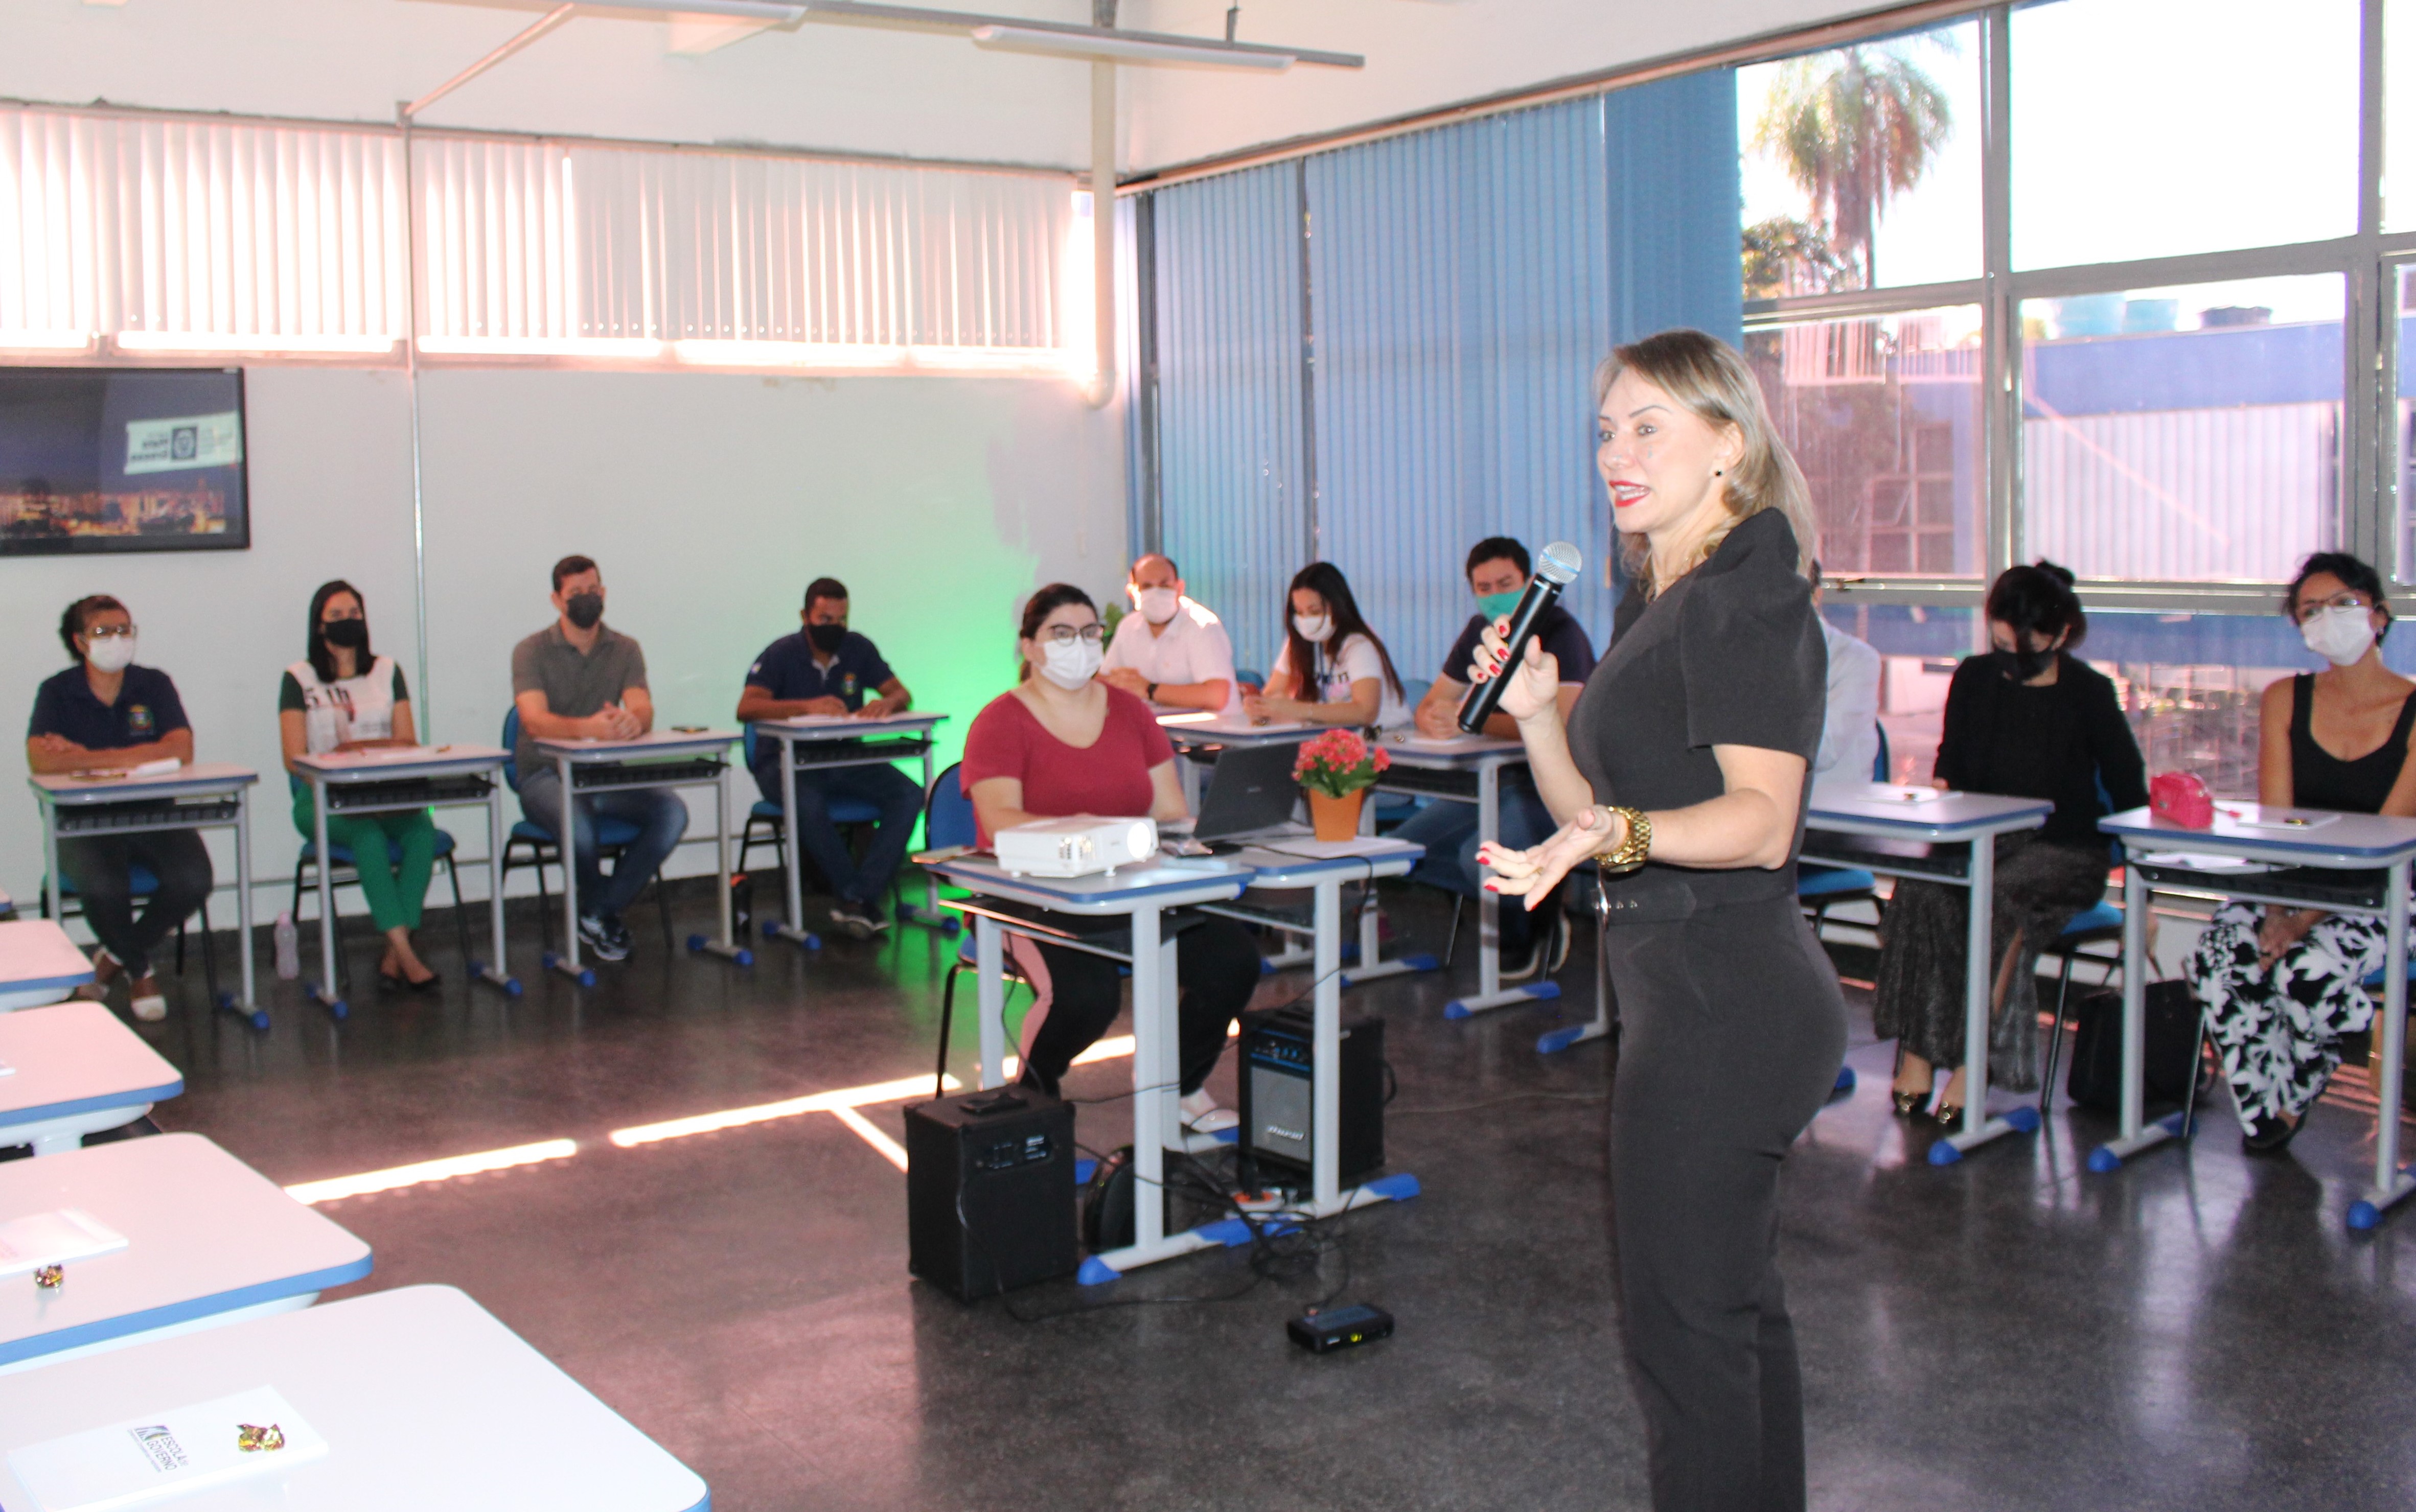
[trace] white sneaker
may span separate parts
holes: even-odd
[[[164,1020],[167,1013],[167,1001],[160,992],[155,977],[147,976],[133,983],[130,996],[130,1008],[134,1017],[142,1022],[154,1023]]]
[[[1212,1134],[1237,1128],[1239,1120],[1236,1113],[1217,1105],[1213,1095],[1204,1088],[1181,1098],[1180,1106],[1183,1127],[1192,1133]]]

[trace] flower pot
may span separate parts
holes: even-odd
[[[1359,833],[1361,813],[1368,789],[1362,788],[1338,798],[1312,789],[1307,790],[1315,838],[1321,841],[1351,840]]]

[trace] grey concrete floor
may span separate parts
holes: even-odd
[[[1238,1250],[1163,1265],[1100,1289],[1034,1288],[1018,1305],[1065,1315],[1021,1323],[996,1300],[967,1308],[906,1276],[903,1176],[836,1116],[813,1113],[625,1149],[612,1130],[929,1071],[949,943],[911,926],[882,944],[765,949],[751,970],[664,950],[642,905],[636,958],[583,991],[536,973],[534,915],[514,918],[525,998],[462,986],[441,918],[426,934],[451,982],[441,998],[362,994],[339,1025],[274,980],[268,1034],[200,1014],[199,971],[170,1021],[140,1031],[189,1076],[157,1122],[206,1134],[283,1183],[557,1138],[580,1143],[573,1158],[331,1203],[322,1209],[374,1246],[377,1272],[355,1291],[432,1280],[458,1284],[709,1480],[717,1509],[1602,1508],[1644,1505],[1642,1442],[1606,1287],[1604,1046],[1538,1059],[1533,1038],[1558,1021],[1548,1006],[1447,1023],[1441,1008],[1474,968],[1354,988],[1351,1006],[1382,1014],[1401,1087],[1386,1131],[1392,1169],[1417,1175],[1424,1195],[1341,1219],[1315,1273],[1239,1289],[1254,1278]],[[2248,1161],[2221,1106],[2192,1149],[2156,1153],[2108,1177],[2081,1165],[2106,1124],[2069,1111],[1943,1171],[1920,1159],[1934,1128],[1889,1114],[1889,1047],[1868,1042],[1866,1004],[1856,997],[1858,1091],[1819,1115],[1786,1173],[1783,1259],[1806,1365],[1813,1505],[1855,1512],[2062,1508],[2401,1508],[2416,1501],[2416,1214],[2352,1236],[2341,1220],[2371,1159],[2371,1120],[2329,1102],[2283,1160]],[[1286,1342],[1283,1320],[1335,1288],[1397,1314],[1394,1340],[1320,1359]],[[1442,909],[1409,889],[1387,896],[1400,933],[1439,942]],[[1080,1110],[1084,1145],[1120,1144],[1125,1116],[1115,1102]],[[1073,1096],[1128,1089],[1126,1061],[1078,1069]],[[1592,981],[1584,945],[1561,978],[1581,1001]],[[703,893],[682,899],[680,928],[703,927]],[[1303,990],[1298,972],[1261,988],[1261,1003]],[[897,1137],[900,1103],[864,1110]],[[366,982],[372,946],[355,938],[355,969]]]

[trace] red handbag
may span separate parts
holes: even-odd
[[[2212,827],[2214,816],[2212,795],[2203,781],[2194,774],[2183,772],[2167,772],[2153,777],[2149,786],[2151,810],[2155,816],[2187,829],[2205,830]]]

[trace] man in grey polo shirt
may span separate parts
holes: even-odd
[[[557,623],[519,642],[512,655],[513,696],[521,719],[516,757],[521,804],[528,819],[562,836],[565,796],[556,765],[535,747],[536,740],[627,740],[652,730],[654,716],[640,642],[602,624],[605,588],[595,561],[574,554],[559,561],[551,571]],[[689,814],[680,796],[665,788],[644,788],[578,797],[571,829],[581,911],[578,926],[581,941],[604,961],[625,961],[631,942],[620,915],[683,837]],[[599,865],[598,825],[609,820],[623,821],[638,830],[607,878]]]

